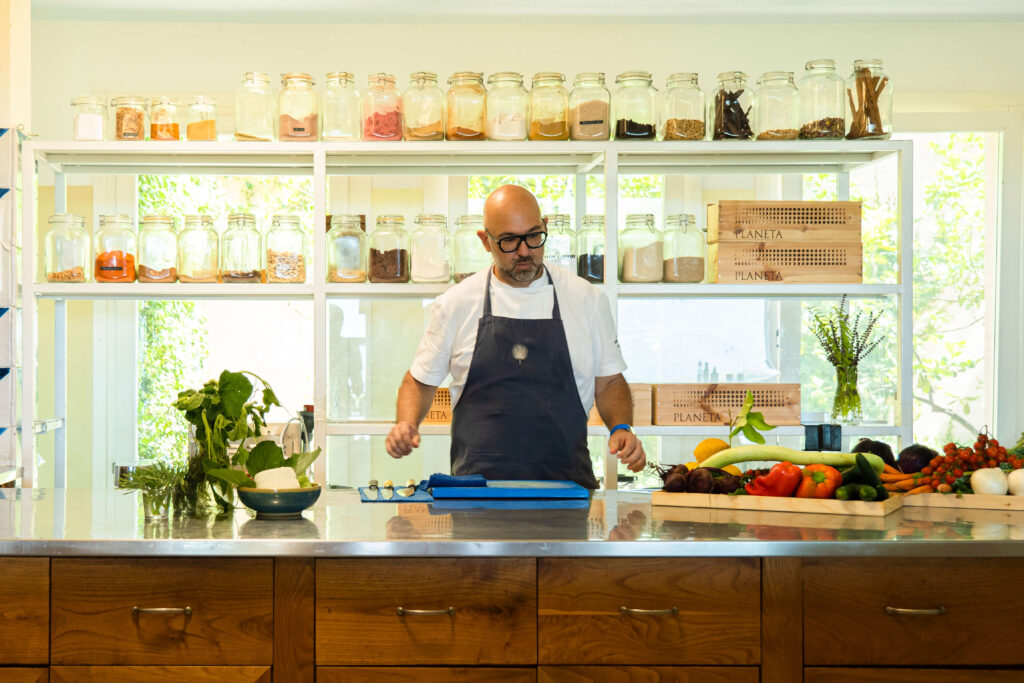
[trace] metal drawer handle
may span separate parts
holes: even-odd
[[[407,609],[400,606],[397,609],[398,616],[455,616],[455,607],[448,607],[447,609],[433,610],[417,610]]]
[[[886,606],[885,609],[886,614],[896,616],[932,616],[943,615],[946,611],[944,607],[940,607],[929,609],[895,608],[897,607]]]
[[[656,610],[629,608],[622,605],[619,609],[621,615],[650,616],[676,616],[679,612],[678,608],[674,606],[669,609],[654,609]]]
[[[137,606],[132,606],[132,612],[133,616],[137,616],[142,613],[173,614],[182,614],[186,616],[192,616],[192,609],[189,605],[183,608],[141,608]]]

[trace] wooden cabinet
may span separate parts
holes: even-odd
[[[261,683],[271,683],[271,668],[266,666],[237,667],[165,666],[56,666],[51,669],[50,683]]]
[[[51,665],[272,665],[273,643],[273,559],[226,558],[76,559],[55,558],[52,563]]]
[[[49,558],[0,558],[0,665],[23,664],[47,664],[49,655]]]
[[[482,667],[478,668],[436,667],[317,667],[316,683],[378,683],[382,681],[389,681],[397,683],[435,683],[441,681],[453,681],[459,683],[534,683],[537,679],[537,670],[533,668],[498,668]]]
[[[318,665],[509,665],[536,664],[536,560],[519,558],[462,558],[440,559],[399,558],[318,560],[316,566],[316,661]]]
[[[803,683],[1020,683],[1024,678],[1024,670],[941,669],[890,668],[806,668]]]
[[[759,683],[759,670],[755,667],[652,667],[630,666],[559,666],[555,667],[543,666],[538,669],[538,683],[582,683],[594,681],[605,683]]]
[[[760,657],[760,562],[755,559],[717,558],[649,558],[545,559],[538,560],[538,626],[539,659],[541,664],[732,665],[757,665]]]
[[[1024,664],[1024,648],[1007,646],[1007,634],[1024,633],[1024,613],[1019,608],[1024,599],[1024,584],[1019,578],[1024,572],[1024,560],[1009,558],[947,558],[943,559],[877,558],[806,559],[804,563],[804,660],[807,665],[866,666],[948,665],[953,666],[1003,666]]]

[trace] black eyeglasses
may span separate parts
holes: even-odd
[[[512,253],[517,251],[521,243],[525,242],[528,248],[533,249],[537,249],[545,244],[548,235],[547,231],[532,232],[522,235],[507,236],[500,239],[496,238],[487,231],[487,233],[497,244],[499,249],[504,253]]]

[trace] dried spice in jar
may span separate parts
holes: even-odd
[[[121,251],[102,252],[96,256],[95,262],[94,277],[97,282],[133,282],[136,278],[135,258],[133,254]]]
[[[363,141],[398,141],[403,139],[403,114],[401,93],[396,89],[394,76],[386,73],[379,73],[368,76],[368,89],[363,97]]]
[[[673,73],[667,81],[663,115],[665,140],[703,140],[706,132],[705,120],[706,112],[705,97],[698,84],[698,74],[690,72]]]
[[[150,99],[150,139],[156,141],[175,141],[180,140],[179,103],[176,99],[164,97],[159,97]]]
[[[186,135],[188,141],[216,141],[216,118],[217,104],[211,97],[197,96],[188,101]]]
[[[371,247],[370,254],[370,281],[378,283],[404,283],[409,281],[409,252],[405,249],[393,249],[381,251]]]
[[[445,102],[444,95],[438,86],[437,74],[430,72],[416,72],[411,75],[408,88],[403,92],[402,99],[404,134],[405,140],[426,141],[444,140],[444,110]]]
[[[747,75],[741,72],[727,72],[718,75],[718,87],[714,99],[713,140],[733,139],[738,140],[750,140],[753,136],[750,118],[753,102],[752,96],[747,90],[746,81]]]
[[[569,108],[570,139],[575,140],[608,140],[611,132],[610,113],[610,94],[605,85],[605,74],[596,73],[581,73],[576,76],[570,96]]]
[[[94,281],[107,283],[132,282],[136,280],[136,240],[132,225],[132,220],[129,216],[105,214],[99,217],[100,227],[94,238]]]
[[[853,66],[853,73],[845,84],[849,108],[847,112],[848,130],[846,137],[850,139],[873,138],[888,138],[892,132],[892,89],[888,77],[883,73],[881,60],[856,60]]]
[[[319,106],[318,95],[314,89],[315,81],[308,73],[295,72],[282,75],[282,88],[278,94],[279,110],[279,141],[319,141]]]
[[[111,107],[114,111],[115,121],[114,140],[143,140],[145,136],[145,102],[142,98],[134,97],[119,97],[112,100]]]
[[[656,107],[656,92],[652,85],[652,79],[650,73],[642,71],[632,71],[620,74],[615,80],[619,86],[613,96],[612,107],[616,121],[615,134],[616,139],[643,140],[647,139],[652,140],[657,136],[656,122],[658,117]]]
[[[570,135],[569,124],[569,93],[563,85],[565,75],[555,72],[542,72],[534,75],[530,95],[530,123],[529,140],[568,140]]]
[[[482,73],[466,71],[453,74],[448,80],[449,88],[446,94],[447,112],[446,139],[450,140],[475,141],[487,139],[486,132],[486,90],[484,86]]]
[[[74,214],[57,214],[49,218],[50,229],[46,236],[45,245],[45,276],[47,282],[85,282],[90,256],[90,237],[84,226],[84,217]]]
[[[845,97],[843,79],[836,74],[834,59],[818,59],[807,62],[805,66],[805,73],[798,82],[799,119],[801,123],[799,135],[801,139],[842,139],[845,134],[844,101]]]
[[[301,283],[306,281],[305,247],[306,241],[299,217],[280,215],[273,218],[272,227],[266,235],[266,281],[270,283]]]

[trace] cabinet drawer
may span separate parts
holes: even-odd
[[[5,683],[47,683],[49,680],[49,669],[45,668],[4,668],[0,669],[0,679]]]
[[[52,563],[52,627],[51,660],[52,664],[114,665],[272,665],[273,636],[273,561],[269,559],[136,559],[115,558],[109,559],[54,559]],[[180,612],[135,612],[133,608],[191,610],[190,616]]]
[[[1006,634],[1024,632],[1024,616],[1019,607],[1024,598],[1024,583],[1020,582],[1024,560],[1013,558],[884,559],[880,558],[846,559],[807,559],[804,563],[805,664],[865,666],[878,665],[979,665],[994,666],[1024,664],[1023,648],[1006,646]],[[892,612],[907,609],[927,611],[918,615]]]
[[[589,559],[540,559],[538,568],[539,654],[541,664],[656,664],[757,665],[760,657],[760,567],[758,559],[708,558],[669,558],[647,559],[619,558]],[[632,610],[673,611],[677,613],[648,614]]]
[[[50,560],[46,558],[0,558],[0,633],[0,664],[47,664],[49,653],[48,633],[49,629],[49,572]]]
[[[360,559],[318,560],[316,566],[316,662],[321,665],[471,665],[536,664],[536,565],[534,559],[457,559]]]
[[[580,683],[594,681],[605,683],[759,683],[759,670],[755,667],[650,667],[628,666],[565,666],[553,667],[545,666],[539,668],[538,683]]]
[[[271,668],[266,666],[238,667],[162,666],[56,666],[51,669],[51,683],[85,683],[89,682],[104,683],[271,683]]]
[[[377,683],[381,681],[396,681],[404,683],[433,683],[439,681],[456,681],[460,683],[535,683],[537,676],[536,668],[467,668],[431,667],[318,667],[316,677],[317,683]]]
[[[805,672],[804,683],[1019,683],[1024,677],[1024,670],[968,670],[895,668],[879,669],[806,668]]]

